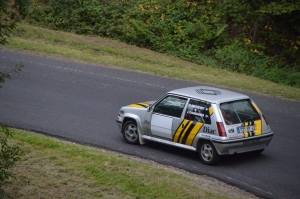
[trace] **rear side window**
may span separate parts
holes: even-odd
[[[193,121],[200,122],[206,124],[211,124],[211,116],[213,113],[213,111],[211,107],[211,104],[207,102],[196,100],[191,99],[188,105],[188,107],[184,118]]]
[[[247,100],[241,100],[223,103],[220,104],[220,108],[221,112],[226,124],[228,125],[233,124],[243,123],[247,121],[252,121],[260,119],[260,115],[258,114],[256,110],[253,106],[250,100],[251,99]]]

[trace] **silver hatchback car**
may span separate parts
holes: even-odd
[[[238,93],[218,88],[202,86],[173,90],[167,93],[156,101],[143,102],[134,104],[130,104],[121,108],[116,121],[125,140],[131,144],[144,144],[148,141],[153,141],[194,151],[198,151],[202,162],[210,166],[219,160],[221,155],[229,155],[237,153],[251,152],[260,153],[268,146],[272,139],[273,133],[265,117],[253,101],[248,96]]]

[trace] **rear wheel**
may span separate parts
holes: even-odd
[[[211,142],[207,141],[201,141],[198,147],[200,158],[203,163],[208,165],[212,165],[219,161],[220,157],[220,156],[217,152],[214,146]]]
[[[136,122],[132,121],[127,121],[124,125],[122,129],[123,136],[126,141],[127,142],[131,144],[138,144],[139,142],[139,136],[137,127]]]

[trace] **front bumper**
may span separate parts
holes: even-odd
[[[235,140],[211,140],[219,154],[221,155],[225,155],[239,153],[249,152],[263,149],[267,147],[271,141],[273,137],[273,132],[271,133],[262,135],[254,137],[246,138]]]
[[[122,122],[118,120],[116,120],[117,125],[119,128],[120,130],[122,127]]]

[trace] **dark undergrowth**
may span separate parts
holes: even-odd
[[[192,1],[180,0],[115,0],[111,1],[103,0],[34,0],[27,19],[29,23],[52,29],[91,35],[95,35],[117,39],[127,43],[157,51],[174,55],[186,60],[207,66],[224,68],[228,70],[253,76],[281,84],[300,88],[300,54],[298,49],[300,45],[300,2],[296,0],[277,1],[261,0],[196,0]]]

